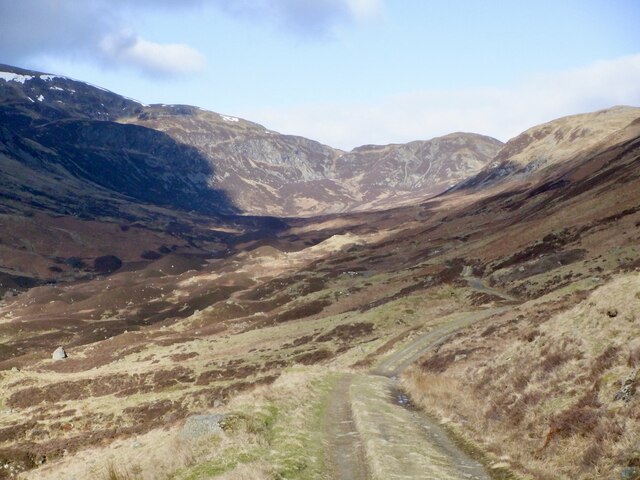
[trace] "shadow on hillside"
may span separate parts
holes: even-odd
[[[70,120],[50,124],[33,131],[33,140],[55,152],[54,156],[40,157],[38,167],[51,169],[51,162],[61,166],[74,176],[88,181],[117,193],[145,202],[160,206],[212,215],[228,214],[240,214],[241,210],[235,206],[225,192],[212,188],[209,183],[214,174],[214,166],[195,148],[178,142],[165,133],[139,126],[88,120]]]

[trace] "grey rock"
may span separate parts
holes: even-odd
[[[637,480],[640,476],[640,469],[636,467],[626,467],[622,469],[620,477],[621,480]]]
[[[52,355],[52,359],[56,361],[66,359],[68,356],[64,348],[62,347],[58,347],[53,353]]]
[[[193,415],[187,418],[183,427],[180,433],[181,438],[194,439],[218,434],[222,432],[221,423],[225,418],[225,415],[219,414],[203,414],[199,415]]]
[[[636,371],[631,373],[622,383],[622,388],[618,391],[614,397],[614,401],[622,400],[626,403],[629,403],[635,395],[636,393],[638,374],[640,371]]]

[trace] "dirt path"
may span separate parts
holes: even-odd
[[[395,380],[405,369],[423,355],[445,341],[457,331],[476,322],[504,311],[511,307],[505,306],[470,312],[463,312],[445,317],[442,323],[414,339],[387,357],[367,375],[342,374],[335,388],[329,395],[325,427],[328,457],[331,468],[331,478],[335,480],[402,479],[422,479],[445,480],[467,479],[486,480],[490,479],[483,466],[455,445],[440,426],[412,407]],[[515,301],[513,297],[486,286],[479,278],[467,277],[469,284],[473,289],[498,296],[508,301]]]
[[[419,336],[383,360],[378,366],[373,369],[371,373],[375,375],[380,375],[388,377],[398,377],[400,373],[424,354],[431,350],[438,345],[444,342],[453,334],[459,330],[478,321],[506,310],[510,307],[500,307],[472,312],[463,312],[459,314],[449,316],[442,324]]]
[[[516,298],[500,290],[495,289],[489,286],[480,278],[469,275],[463,276],[471,288],[477,291],[502,298],[502,299],[510,302],[517,301]]]
[[[419,411],[411,406],[394,381],[386,377],[367,375],[354,377],[350,390],[353,407],[353,414],[358,433],[365,446],[366,458],[370,466],[371,478],[382,480],[392,479],[473,480],[490,480],[481,464],[472,459],[452,442],[440,425],[430,420]]]
[[[329,398],[325,420],[325,426],[328,440],[327,449],[328,466],[331,472],[331,478],[341,479],[366,480],[370,478],[368,471],[364,447],[357,431],[353,415],[350,394],[350,389],[353,379],[353,375],[346,374],[340,377],[335,388]]]

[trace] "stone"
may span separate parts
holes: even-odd
[[[629,403],[635,395],[636,391],[638,374],[640,371],[637,371],[630,374],[622,383],[622,388],[615,394],[614,401],[623,400],[625,403]]]
[[[618,314],[618,310],[615,308],[609,308],[606,313],[611,318],[613,318],[617,316]]]
[[[68,356],[64,348],[62,347],[58,347],[53,353],[52,355],[52,359],[56,361],[66,359]]]
[[[626,467],[622,469],[620,477],[621,480],[637,480],[640,476],[640,469],[636,467]]]
[[[193,415],[187,418],[183,427],[180,433],[181,438],[194,439],[202,437],[215,435],[223,432],[222,431],[221,422],[225,419],[225,415],[219,414],[202,414],[198,415]]]

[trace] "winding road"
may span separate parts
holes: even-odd
[[[404,345],[384,359],[367,374],[341,373],[335,388],[329,395],[327,414],[325,420],[325,434],[330,477],[335,480],[408,479],[458,480],[463,479],[490,480],[489,476],[483,466],[459,448],[448,436],[442,427],[411,406],[409,400],[397,384],[397,379],[404,370],[423,355],[444,342],[456,332],[474,323],[507,310],[509,305],[459,313],[446,317],[442,323]],[[486,286],[479,278],[469,276],[465,277],[472,289],[497,296],[508,302],[514,302],[515,298]]]

